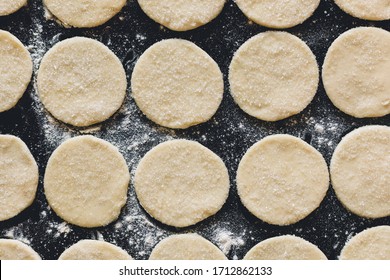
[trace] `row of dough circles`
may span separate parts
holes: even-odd
[[[149,260],[227,260],[227,258],[219,248],[206,239],[197,234],[192,233],[172,235],[164,239],[157,244],[151,253]],[[243,258],[245,260],[327,260],[327,258],[321,250],[315,245],[299,237],[291,235],[276,236],[262,241],[249,250]],[[351,238],[345,245],[341,252],[339,259],[344,260],[386,260],[390,259],[390,226],[377,226],[363,231]],[[67,249],[60,255],[59,260],[131,260],[133,259],[126,251],[119,247],[104,241],[92,240],[81,240]],[[0,260],[41,260],[40,256],[29,246],[17,240],[0,239]]]
[[[223,97],[224,89],[223,75],[217,64],[208,54],[193,43],[182,39],[168,39],[155,43],[144,52],[136,63],[131,79],[131,91],[136,104],[149,119],[162,126],[177,129],[184,129],[210,120],[219,108]],[[319,82],[319,71],[315,56],[306,44],[299,38],[286,32],[269,31],[253,36],[237,50],[231,62],[229,70],[230,91],[236,103],[248,114],[264,121],[278,121],[297,114],[306,108],[313,99],[317,91]],[[76,127],[85,127],[108,120],[122,105],[126,95],[127,86],[126,73],[118,57],[107,47],[98,41],[82,37],[75,37],[58,42],[43,56],[37,77],[38,94],[45,108],[58,120]],[[326,92],[334,105],[347,114],[358,118],[381,117],[390,113],[390,81],[387,75],[390,70],[390,32],[376,27],[358,27],[345,32],[336,39],[328,50],[323,67],[322,78]],[[0,84],[7,85],[0,90],[0,113],[15,106],[29,84],[32,74],[32,62],[29,53],[18,39],[6,31],[0,31]]]

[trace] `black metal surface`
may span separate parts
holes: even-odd
[[[317,245],[331,259],[336,259],[347,239],[352,235],[370,227],[383,224],[390,225],[390,217],[372,220],[362,218],[350,213],[339,203],[331,187],[319,208],[306,218],[296,224],[283,227],[268,225],[250,214],[240,203],[235,186],[235,174],[240,159],[251,145],[270,134],[285,133],[300,137],[318,149],[328,162],[337,144],[343,136],[354,128],[370,124],[390,124],[390,116],[373,119],[358,119],[345,115],[334,107],[326,96],[322,82],[312,103],[300,114],[276,123],[267,123],[248,116],[235,105],[229,93],[227,77],[229,64],[235,51],[249,38],[268,29],[255,24],[251,24],[234,3],[229,0],[220,15],[210,24],[189,32],[176,32],[160,27],[143,13],[135,0],[133,0],[113,19],[103,26],[90,29],[67,29],[52,20],[46,20],[41,1],[29,1],[29,6],[12,15],[0,18],[0,29],[10,31],[29,47],[34,59],[35,75],[43,54],[58,41],[75,36],[85,36],[101,41],[117,54],[125,66],[129,83],[132,70],[137,59],[149,46],[160,40],[173,37],[187,39],[204,49],[219,65],[224,75],[226,89],[221,107],[211,121],[185,130],[172,130],[159,127],[144,117],[130,96],[130,83],[126,101],[120,111],[113,117],[101,125],[89,130],[78,130],[53,120],[42,107],[32,82],[27,91],[15,108],[0,114],[0,133],[18,135],[31,150],[38,163],[40,172],[40,182],[36,199],[33,205],[16,217],[0,223],[0,238],[14,238],[27,242],[45,259],[55,259],[69,246],[81,239],[100,238],[124,248],[136,259],[147,259],[155,244],[172,233],[197,232],[216,244],[223,245],[219,233],[228,233],[234,242],[227,257],[241,259],[252,246],[267,238],[284,234],[296,234]],[[231,188],[228,201],[216,215],[189,228],[177,229],[163,225],[150,217],[139,207],[132,185],[129,190],[129,200],[118,221],[103,228],[87,229],[62,224],[62,220],[49,208],[43,192],[42,180],[47,160],[55,148],[65,139],[83,133],[89,133],[106,140],[119,147],[133,173],[141,157],[156,144],[172,138],[184,138],[198,141],[219,155],[228,167],[231,180]],[[322,65],[328,46],[343,32],[356,26],[375,26],[390,30],[390,21],[373,22],[356,19],[344,13],[330,0],[322,0],[320,6],[311,18],[299,26],[286,30],[304,40],[316,55],[318,64]]]

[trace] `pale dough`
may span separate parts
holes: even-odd
[[[181,234],[179,235],[173,235],[163,240],[159,243],[155,247],[152,252],[149,259],[152,260],[227,260],[226,256],[225,256],[221,250],[209,241],[202,237],[197,234]]]
[[[35,198],[38,185],[39,174],[38,173],[38,167],[34,158],[25,143],[20,139],[14,136],[8,135],[0,135],[0,222],[14,217],[31,205]]]
[[[368,20],[380,21],[383,20],[390,20],[390,0],[368,0],[370,1],[364,0],[335,0],[335,3],[343,10],[347,13],[355,17]]]
[[[307,143],[300,139],[289,135],[273,135],[267,137],[253,145],[246,153],[240,162],[237,173],[237,188],[239,196],[243,204],[253,215],[270,224],[281,225],[287,225],[295,223],[306,217],[318,207],[325,196],[329,186],[329,174],[326,162],[320,153]]]
[[[41,257],[29,246],[21,242],[16,240],[4,239],[0,239],[0,260],[41,260]]]
[[[219,15],[223,8],[226,0],[166,0],[162,1],[160,0],[138,0],[138,2],[143,11],[152,19],[158,23],[174,31],[184,31],[191,30],[206,24],[211,21]]]
[[[46,109],[56,118],[66,123],[76,126],[89,126],[104,121],[112,116],[121,106],[125,98],[127,85],[126,75],[123,67],[120,61],[111,50],[101,43],[92,39],[81,37],[75,37],[58,43],[46,53],[42,60],[38,73],[37,82],[39,95]]]
[[[337,196],[344,206],[352,212],[360,216],[368,218],[377,218],[390,216],[390,127],[373,125],[375,126],[366,126],[355,130],[344,137],[336,148],[331,161],[330,170],[332,184]]]
[[[30,54],[21,42],[17,38],[7,31],[0,30],[0,86],[0,113],[8,110],[15,106],[26,90],[31,80],[33,66]]]
[[[244,260],[327,260],[327,258],[324,254],[318,247],[311,243],[299,237],[289,235],[281,236],[267,239],[261,242],[255,246],[245,255]]]
[[[328,50],[324,63],[322,77],[327,94],[335,106],[345,113],[359,118],[374,117],[380,117],[390,113],[390,81],[389,77],[390,69],[390,32],[379,28],[371,27],[358,27],[345,32],[336,39]]]
[[[296,0],[292,1],[280,0],[235,0],[237,5],[248,18],[258,24],[272,28],[287,28],[295,26],[302,23],[312,15],[317,8],[321,0]]]
[[[229,78],[231,93],[236,103],[248,114],[262,120],[269,121],[275,121],[283,119],[299,113],[311,102],[316,93],[319,80],[319,71],[315,56],[307,45],[297,37],[286,32],[273,32],[262,33],[253,37],[243,44],[235,54],[231,63],[229,71]]]
[[[378,226],[371,228],[367,229],[361,232],[349,240],[341,252],[339,259],[344,260],[390,260],[390,226]]]
[[[123,157],[115,146],[105,141],[92,136],[80,136],[65,141],[52,154],[48,162],[44,178],[44,191],[49,204],[56,213],[59,216],[68,222],[83,227],[95,227],[104,226],[112,222],[117,219],[123,206],[125,206],[130,177],[127,165]]]
[[[27,0],[0,0],[0,16],[4,16],[9,15],[17,11],[24,6],[27,5]]]
[[[177,227],[186,227],[197,223],[203,220],[219,211],[227,199],[229,191],[229,178],[227,169],[221,159],[211,151],[197,142],[186,140],[173,140],[162,143],[155,147],[144,156],[137,167],[134,180],[135,190],[140,203],[147,212],[153,217],[163,223]]]
[[[50,12],[64,24],[70,26],[83,28],[94,27],[104,24],[118,13],[119,13],[126,3],[126,0],[43,0],[43,2]]]
[[[59,258],[59,260],[132,260],[132,257],[125,251],[119,247],[104,241],[90,240],[81,240],[64,251]]]
[[[138,106],[147,117],[156,123],[171,128],[179,128],[183,129],[201,123],[208,121],[216,112],[222,100],[223,96],[224,86],[222,74],[216,62],[205,52],[194,44],[188,41],[180,39],[169,39],[157,43],[152,46],[141,56],[136,65],[133,72],[131,81],[132,85],[132,94]]]

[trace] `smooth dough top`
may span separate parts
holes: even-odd
[[[140,203],[149,214],[156,219],[165,224],[178,227],[184,227],[192,225],[203,220],[219,211],[227,199],[229,191],[229,178],[227,168],[221,159],[211,151],[197,142],[186,140],[172,140],[160,144],[147,153],[140,162],[135,173],[135,190]]]
[[[335,106],[345,113],[359,118],[374,117],[380,117],[390,113],[390,81],[389,77],[390,69],[390,32],[383,29],[372,27],[358,27],[345,32],[336,39],[328,50],[324,63],[322,77],[327,94]]]
[[[265,240],[261,242],[248,251],[243,260],[327,260],[327,258],[324,254],[318,247],[311,243],[299,237],[289,235],[274,237]]]
[[[29,246],[21,242],[16,240],[4,239],[0,239],[0,260],[41,260],[41,257]]]
[[[83,227],[95,227],[104,226],[117,219],[123,206],[125,205],[130,178],[128,167],[123,157],[115,146],[105,141],[92,136],[80,136],[65,141],[52,154],[48,162],[44,178],[44,191],[49,204],[57,214],[59,216],[68,222]]]
[[[371,228],[367,229],[361,232],[349,240],[341,252],[339,259],[344,260],[390,260],[390,226],[378,226]]]
[[[7,31],[0,30],[0,86],[0,112],[6,111],[15,106],[26,90],[31,80],[33,66],[31,57],[29,53],[22,43],[17,38]]]
[[[287,28],[295,26],[302,23],[314,13],[320,2],[320,0],[296,0],[292,1],[278,0],[235,0],[237,5],[248,18],[258,24],[272,28]]]
[[[287,225],[295,223],[306,217],[319,206],[325,196],[329,186],[329,174],[327,165],[321,154],[311,146],[302,140],[298,138],[288,135],[273,135],[267,137],[253,145],[246,153],[240,162],[237,173],[237,188],[241,201],[248,210],[257,217],[268,223],[278,225]]]
[[[3,221],[12,218],[31,205],[35,198],[38,185],[39,174],[38,173],[38,167],[34,158],[25,143],[20,139],[14,136],[8,135],[0,135],[0,221]]]
[[[96,27],[105,23],[121,11],[121,10],[125,5],[127,1],[125,0],[43,0],[44,3],[48,10],[65,25],[82,28]]]
[[[159,243],[155,247],[152,252],[149,259],[152,260],[227,260],[226,256],[223,253],[220,249],[209,241],[202,237],[197,234],[181,234],[179,235],[173,235],[163,240]]]
[[[269,121],[275,121],[283,119],[299,113],[311,102],[317,91],[319,79],[319,71],[315,56],[307,45],[297,37],[286,32],[278,32],[272,31],[259,34],[251,38],[240,47],[235,54],[231,63],[229,71],[229,78],[231,93],[236,103],[248,114],[262,120]]]
[[[81,240],[64,251],[59,258],[59,260],[132,260],[132,257],[125,251],[119,247],[104,241],[90,240]]]
[[[111,50],[101,43],[92,39],[80,37],[75,37],[58,43],[46,53],[42,60],[39,70],[37,80],[38,90],[41,100],[48,111],[56,118],[66,123],[76,126],[89,126],[104,121],[113,115],[121,106],[125,98],[127,85],[126,75],[123,67],[120,61]]]
[[[226,0],[163,0],[165,1],[157,0],[138,0],[138,2],[143,11],[152,19],[158,23],[174,31],[184,31],[191,30],[208,23],[218,16],[222,10]]]
[[[368,218],[377,218],[390,216],[390,127],[386,126],[377,126],[375,125],[362,127],[353,131],[344,137],[336,148],[331,161],[330,169],[332,185],[338,198],[347,209],[356,214]]]
[[[141,56],[136,65],[133,72],[131,81],[132,85],[132,94],[137,104],[145,115],[157,124],[171,128],[180,128],[182,129],[208,121],[216,112],[222,100],[223,96],[224,86],[222,74],[217,64],[208,54],[191,42],[180,39],[171,39],[158,42],[152,46]]]
[[[24,6],[27,5],[27,0],[0,0],[0,16],[5,16],[13,13],[17,11]]]
[[[335,3],[343,10],[347,13],[355,17],[368,20],[380,21],[383,20],[390,20],[390,0],[368,0],[370,1],[364,0],[335,0]]]

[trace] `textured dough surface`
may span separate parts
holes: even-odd
[[[390,69],[390,32],[379,28],[371,27],[359,27],[350,30],[340,35],[333,43],[328,51],[324,62],[322,75],[324,84],[327,94],[335,106],[345,113],[359,118],[374,117],[380,117],[390,113],[390,81],[389,77]]]
[[[296,0],[292,1],[278,0],[235,0],[237,5],[248,18],[258,24],[272,28],[288,28],[302,23],[314,13],[320,2],[320,0]]]
[[[56,118],[66,123],[76,126],[89,126],[104,121],[113,115],[121,106],[125,98],[127,83],[125,71],[120,61],[111,50],[101,43],[92,39],[80,37],[75,37],[58,43],[46,53],[42,60],[39,70],[37,79],[38,91],[43,104],[48,111]]]
[[[191,30],[208,23],[218,16],[222,10],[226,0],[163,0],[165,1],[157,0],[138,0],[138,2],[143,11],[152,19],[158,23],[174,31],[184,31]]]
[[[186,227],[197,223],[216,213],[223,205],[228,197],[229,189],[229,178],[227,169],[221,159],[211,151],[197,142],[185,140],[173,140],[162,143],[155,147],[143,157],[138,166],[135,175],[135,190],[140,203],[149,214],[156,219],[165,224],[178,227]]]
[[[172,128],[179,128],[183,129],[201,123],[208,121],[216,112],[222,100],[223,96],[224,86],[222,74],[216,62],[205,52],[194,44],[188,41],[180,39],[169,39],[157,43],[150,47],[139,59],[134,69],[132,76],[132,94],[137,104],[144,114],[151,120],[160,125]]]
[[[59,258],[59,260],[131,260],[132,258],[128,253],[119,247],[104,241],[90,240],[81,240],[64,251]]]
[[[344,260],[390,260],[390,226],[379,226],[367,229],[353,237],[351,240],[349,240],[341,252],[339,259]]]
[[[343,10],[347,13],[355,17],[368,20],[380,21],[383,20],[390,20],[390,0],[368,0],[370,1],[364,0],[335,0],[335,3]]]
[[[4,239],[0,239],[0,260],[41,260],[41,257],[29,246],[19,241],[15,240]]]
[[[311,243],[299,237],[289,235],[274,237],[265,240],[261,242],[248,251],[243,260],[327,260],[327,258],[324,254],[318,247]]]
[[[373,125],[362,127],[353,131],[344,137],[336,148],[331,161],[330,169],[332,185],[338,198],[347,209],[356,214],[368,218],[377,218],[390,216],[390,127]]]
[[[37,163],[28,148],[22,140],[14,136],[8,135],[0,135],[0,221],[7,220],[17,215],[33,203],[36,194],[39,176]]]
[[[241,200],[245,207],[255,216],[268,223],[278,225],[287,225],[295,223],[306,217],[319,206],[325,196],[329,186],[329,174],[326,162],[320,153],[307,143],[300,139],[289,135],[273,135],[267,137],[253,145],[246,153],[240,162],[237,173],[237,189]]]
[[[0,0],[0,16],[3,16],[11,14],[17,11],[24,6],[27,5],[27,0]]]
[[[115,146],[105,141],[92,136],[80,136],[65,141],[54,151],[49,160],[46,169],[44,180],[44,191],[49,204],[56,213],[59,216],[68,222],[83,227],[93,227],[104,226],[117,219],[123,206],[125,205],[130,178],[127,165],[123,157]]]
[[[15,106],[26,90],[28,85],[30,82],[32,74],[32,66],[33,68],[31,57],[29,53],[22,43],[14,36],[10,33],[6,31],[0,30],[0,86],[0,112],[6,111]]]
[[[118,13],[119,13],[126,3],[126,0],[42,0],[50,12],[64,24],[70,26],[83,28],[94,27],[104,24]]]
[[[285,32],[265,32],[251,38],[240,47],[234,56],[229,69],[229,78],[231,93],[236,103],[248,114],[262,120],[269,121],[275,121],[283,119],[299,113],[311,102],[317,90],[319,79],[319,71],[315,56],[304,42],[297,37]]]
[[[197,234],[181,234],[179,235],[173,235],[163,240],[159,243],[155,247],[152,252],[149,259],[152,260],[227,260],[226,256],[225,256],[221,250],[209,241],[202,237]]]

